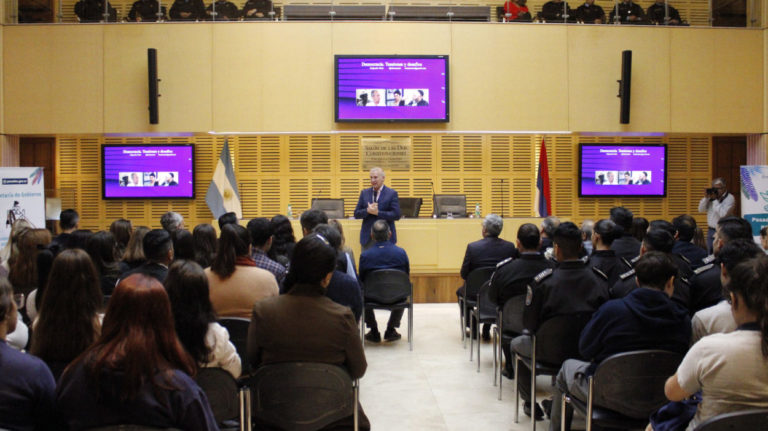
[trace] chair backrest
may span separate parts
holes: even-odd
[[[462,217],[466,217],[467,213],[466,199],[466,195],[455,195],[439,194],[434,196],[434,209],[435,213],[438,217],[448,215],[446,214],[451,213],[453,217],[457,218]]]
[[[253,416],[259,421],[290,431],[318,430],[336,421],[354,414],[354,392],[353,383],[347,371],[336,365],[317,363],[289,362],[260,366],[248,383],[252,391]]]
[[[417,218],[419,214],[423,201],[423,198],[401,197],[399,199],[399,204],[401,211],[402,217],[409,218]]]
[[[228,372],[220,368],[200,368],[195,378],[198,385],[205,393],[217,423],[237,418],[239,414],[238,388],[237,383],[233,376]]]
[[[312,198],[311,210],[320,210],[326,213],[329,219],[340,219],[344,218],[344,199],[328,199]]]
[[[751,410],[721,414],[705,421],[698,426],[694,431],[731,431],[754,430],[760,430],[765,429],[768,423],[768,409],[762,409],[758,410]]]
[[[479,316],[480,320],[485,320],[497,317],[496,308],[495,304],[491,302],[489,292],[490,294],[490,281],[486,281],[481,287],[478,296],[478,300]]]
[[[363,283],[364,287],[364,297],[366,301],[377,302],[383,304],[393,304],[408,298],[412,293],[412,285],[408,274],[402,271],[393,269],[384,269],[371,271],[367,274]]]
[[[477,300],[477,297],[483,284],[487,282],[495,270],[495,267],[483,267],[481,268],[477,268],[473,270],[468,274],[465,285],[466,296],[469,300],[473,301]]]
[[[247,357],[247,350],[248,328],[250,324],[250,320],[248,319],[235,317],[222,317],[217,321],[220,325],[227,329],[230,337],[230,340],[235,347],[237,352],[241,359],[242,367],[242,374],[247,374],[251,369],[250,363]]]
[[[667,378],[675,373],[683,357],[680,353],[659,350],[643,350],[616,354],[605,359],[597,366],[594,376],[593,405],[616,411],[630,417],[639,419],[646,418],[668,401],[664,393],[664,385]]]
[[[553,317],[543,322],[536,332],[536,361],[549,366],[558,366],[563,363],[566,359],[576,359],[580,357],[578,345],[581,332],[591,318],[592,313],[574,313],[576,314],[562,315]]]
[[[518,334],[522,334],[524,328],[523,323],[523,314],[525,306],[526,295],[522,294],[513,297],[507,300],[503,306],[502,311],[502,325],[503,331],[508,333],[510,332]]]

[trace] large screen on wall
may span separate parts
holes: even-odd
[[[581,144],[580,149],[580,161],[579,170],[580,174],[579,189],[579,196],[666,196],[666,145],[645,145]]]
[[[335,118],[337,122],[449,122],[448,56],[364,56],[336,55],[335,60]]]
[[[103,145],[102,150],[102,173],[103,195],[104,199],[123,199],[138,198],[143,199],[194,198],[194,145]]]

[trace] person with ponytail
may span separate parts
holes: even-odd
[[[251,239],[247,229],[237,224],[228,224],[222,227],[218,250],[210,267],[204,270],[209,281],[210,297],[214,310],[219,317],[235,317],[250,318],[253,305],[261,299],[272,296],[277,296],[279,292],[277,282],[273,274],[263,269],[257,267],[251,256]]]
[[[665,385],[665,393],[671,401],[682,401],[701,391],[701,401],[692,419],[688,424],[687,430],[692,430],[709,418],[725,413],[751,409],[768,409],[768,256],[760,255],[737,265],[731,272],[726,292],[738,330],[724,334],[714,334],[704,337],[691,347],[675,374],[668,379]]]
[[[612,287],[619,279],[620,275],[625,272],[630,270],[631,266],[627,260],[619,257],[616,254],[611,248],[613,241],[621,237],[623,230],[615,223],[609,219],[600,219],[594,226],[591,237],[591,241],[593,245],[593,251],[589,259],[588,264],[590,267],[597,268],[607,276],[608,285]]]

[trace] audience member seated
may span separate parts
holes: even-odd
[[[643,217],[633,217],[631,226],[630,231],[631,236],[635,238],[638,242],[642,242],[650,226],[650,225],[647,219]]]
[[[160,221],[162,228],[171,233],[179,229],[183,229],[185,228],[183,216],[178,213],[174,212],[167,212],[162,216]],[[150,1],[156,1],[152,0]]]
[[[170,20],[179,21],[190,21],[205,20],[205,6],[202,0],[175,0],[172,5],[169,12]]]
[[[685,258],[681,255],[674,253],[674,246],[677,241],[673,241],[672,246],[669,252],[675,263],[678,267],[679,276],[683,277],[690,280],[693,274],[693,271]],[[667,231],[674,240],[677,231],[673,224],[665,220],[657,219],[650,222],[648,230],[659,229]]]
[[[145,21],[148,22],[152,22],[164,20],[166,16],[166,8],[163,6],[161,10],[157,0],[138,0],[133,3],[128,16],[129,21],[141,22]],[[157,16],[159,12],[161,16]]]
[[[254,305],[248,336],[248,357],[254,368],[268,364],[286,362],[317,362],[333,364],[345,368],[353,380],[362,377],[367,367],[365,356],[358,329],[351,311],[326,297],[325,292],[335,268],[336,252],[325,239],[316,234],[308,234],[296,245],[290,265],[291,269],[285,283],[290,287],[287,294],[263,300]],[[353,418],[349,417],[325,428],[349,429],[352,425]],[[359,406],[360,430],[370,429],[370,423]]]
[[[206,8],[206,15],[208,20],[225,21],[237,20],[240,16],[238,8],[235,4],[227,0],[217,0]]]
[[[519,258],[510,257],[498,263],[489,283],[489,299],[499,307],[503,307],[508,300],[513,297],[526,294],[528,285],[532,283],[535,276],[547,269],[553,268],[554,263],[545,257],[538,251],[540,242],[540,234],[537,226],[531,223],[525,223],[518,228],[516,245],[519,252]],[[509,378],[513,378],[513,359],[509,350],[509,344],[501,344],[506,360],[506,365],[502,373]],[[505,328],[505,334],[516,336],[520,334]]]
[[[718,221],[713,242],[713,255],[704,259],[706,264],[698,268],[690,281],[691,299],[691,312],[693,313],[716,304],[722,299],[722,287],[720,275],[720,265],[717,259],[720,249],[729,242],[740,238],[752,240],[752,229],[750,224],[743,218],[730,216],[722,218]]]
[[[15,330],[18,315],[11,285],[5,278],[0,278],[0,371],[0,428],[25,431],[54,429],[53,416],[56,383],[50,371],[43,361],[31,355],[19,352],[5,343],[6,335]]]
[[[675,243],[672,252],[682,257],[690,267],[694,270],[703,265],[703,260],[707,255],[707,250],[692,243],[697,227],[695,219],[689,215],[685,214],[677,217],[673,219],[672,223],[676,231],[675,236]]]
[[[270,17],[269,13],[273,10],[273,5],[271,0],[249,0],[245,2],[242,11],[242,16],[244,20],[269,19]]]
[[[601,6],[594,4],[594,0],[585,0],[585,3],[575,9],[575,19],[579,22],[587,24],[602,24],[606,22],[605,12]]]
[[[72,247],[72,234],[79,229],[79,214],[73,209],[67,209],[60,212],[59,226],[61,230],[61,233],[51,240],[49,248],[50,248],[54,256],[63,250]]]
[[[194,244],[194,240],[192,235],[187,229],[181,229],[173,232],[171,235],[174,253],[174,260],[194,260],[195,255]]]
[[[768,226],[763,226],[760,230],[760,245],[765,252],[768,253]]]
[[[121,279],[135,273],[141,273],[156,277],[162,284],[167,274],[168,266],[173,260],[174,252],[172,244],[171,236],[165,229],[154,229],[145,234],[142,241],[143,249],[146,260],[143,264],[122,274]]]
[[[164,285],[170,300],[176,333],[181,343],[199,367],[208,367],[221,368],[230,373],[235,379],[241,375],[241,360],[234,346],[229,340],[229,334],[227,330],[216,322],[217,318],[209,297],[208,280],[203,269],[195,261],[185,260],[180,260],[171,264]]]
[[[737,239],[727,243],[720,248],[718,255],[720,270],[720,277],[724,298],[715,305],[702,309],[695,313],[692,319],[693,332],[692,337],[692,344],[696,342],[703,337],[715,333],[728,333],[734,331],[737,326],[731,313],[731,308],[726,295],[728,286],[731,281],[730,272],[740,263],[764,253],[751,239]]]
[[[268,219],[264,218],[254,218],[249,221],[247,225],[247,229],[250,235],[252,243],[252,257],[255,262],[257,267],[264,269],[270,272],[275,276],[278,286],[282,286],[286,275],[286,268],[282,265],[269,258],[267,254],[272,245],[272,228]]]
[[[346,273],[351,276],[357,277],[357,271],[354,251],[345,242],[345,238],[343,228],[340,222],[336,219],[332,219],[327,223],[339,232],[341,239],[340,252],[337,258],[337,266],[339,270]]]
[[[117,243],[114,236],[108,231],[100,231],[93,235],[86,243],[86,249],[94,265],[99,276],[99,283],[102,294],[107,296],[111,294],[122,272],[119,263],[116,259],[117,251]]]
[[[656,0],[654,4],[647,9],[647,18],[651,23],[661,25],[679,25],[683,22],[678,11],[678,10],[670,5],[667,4],[669,21],[665,21],[665,0]]]
[[[608,298],[608,287],[604,276],[588,266],[579,257],[581,246],[581,232],[576,225],[570,222],[565,222],[560,224],[554,234],[554,254],[560,265],[554,269],[547,269],[536,276],[533,283],[529,285],[523,317],[524,328],[534,335],[542,323],[553,317],[563,315],[595,312]],[[530,370],[520,366],[516,377],[521,396],[525,402],[524,411],[527,415],[531,416],[531,379]],[[531,336],[518,336],[511,341],[511,350],[527,358],[531,358]],[[535,418],[540,419],[543,415],[537,404],[535,408]]]
[[[131,221],[121,218],[111,222],[109,230],[113,235],[117,243],[117,260],[121,259],[126,249],[133,231],[133,227]]]
[[[125,251],[123,254],[121,262],[121,268],[122,272],[126,272],[130,270],[138,267],[146,262],[146,258],[143,247],[143,239],[150,229],[144,226],[139,226],[133,230]]]
[[[174,331],[173,317],[167,294],[158,279],[142,274],[134,274],[120,281],[107,308],[101,335],[95,343],[68,368],[59,381],[57,392],[57,410],[59,418],[72,430],[78,430],[126,424],[197,431],[219,430],[205,395],[190,376],[196,372],[195,362],[184,349]]]
[[[636,265],[638,287],[625,297],[608,301],[597,310],[581,334],[579,344],[580,356],[588,361],[569,359],[564,362],[556,380],[556,388],[552,403],[550,431],[559,431],[561,422],[562,393],[566,392],[583,402],[587,400],[589,389],[588,377],[594,374],[598,364],[610,356],[619,353],[649,349],[657,349],[686,354],[691,334],[690,320],[688,311],[670,299],[674,289],[674,279],[678,271],[674,262],[668,254],[654,251],[643,255]],[[566,411],[566,429],[570,429],[572,410],[569,405]],[[630,405],[634,400],[625,400]]]
[[[326,294],[330,299],[339,304],[349,307],[353,312],[355,320],[359,322],[362,314],[362,290],[356,276],[350,275],[338,269],[338,260],[340,245],[340,235],[336,229],[327,224],[319,224],[313,228],[313,232],[325,238],[333,248],[337,250],[337,269],[335,270],[330,282],[326,288]]]
[[[527,0],[509,0],[504,3],[504,7],[505,19],[508,21],[514,21],[518,20],[525,21],[530,21],[532,17],[528,8],[526,5]]]
[[[543,253],[546,253],[549,249],[551,255],[551,250],[553,246],[553,242],[552,239],[556,230],[560,223],[560,219],[555,216],[548,216],[542,220],[540,228],[540,232],[541,242],[539,250]]]
[[[631,265],[627,261],[616,256],[615,251],[611,249],[611,245],[617,238],[621,236],[622,229],[609,219],[602,219],[595,224],[592,236],[593,251],[589,258],[588,263],[589,266],[598,270],[605,274],[607,280],[608,286],[612,286],[618,281],[621,274],[631,269]]]
[[[282,264],[288,268],[296,241],[290,219],[282,215],[275,215],[270,221],[273,233],[273,243],[271,248],[268,253],[268,257]]]
[[[30,223],[25,219],[18,219],[11,225],[11,229],[5,246],[0,251],[0,259],[3,263],[0,263],[0,277],[7,277],[10,270],[10,262],[15,260],[18,255],[18,245],[21,237],[24,232],[32,227]]]
[[[74,7],[74,11],[80,23],[98,22],[104,21],[104,0],[79,0]],[[112,7],[111,3],[107,2],[108,12],[108,21],[113,22],[117,21],[116,9]]]
[[[85,250],[87,241],[93,234],[92,230],[86,229],[78,229],[71,233],[71,236],[68,249],[77,248]]]
[[[8,278],[12,285],[15,293],[20,293],[26,296],[33,290],[38,287],[38,273],[37,256],[39,252],[50,244],[51,240],[51,236],[49,231],[45,229],[27,229],[20,235],[18,246],[19,251],[17,256],[11,264],[10,270]]]
[[[237,214],[234,212],[227,212],[219,217],[218,220],[219,229],[221,230],[225,225],[230,224],[239,224],[238,221]]]
[[[611,249],[615,251],[616,255],[620,258],[630,261],[638,255],[640,251],[640,241],[631,235],[633,214],[629,209],[622,207],[613,207],[610,211],[610,220],[623,229],[621,237],[615,239],[611,245]]]
[[[594,221],[590,219],[585,219],[582,223],[580,228],[582,233],[582,245],[587,256],[591,255],[593,251],[593,244],[591,239],[594,228]]]
[[[376,243],[361,254],[359,267],[361,280],[365,283],[367,276],[374,270],[392,269],[402,271],[409,275],[410,267],[408,256],[405,251],[390,241],[392,235],[388,223],[384,220],[377,220],[371,229],[371,239]],[[395,328],[399,328],[401,319],[404,313],[404,309],[397,309],[391,311],[384,337],[385,341],[396,341],[402,337]],[[365,308],[365,322],[370,331],[365,335],[365,339],[372,342],[380,342],[381,338],[373,309]]]
[[[691,430],[706,420],[720,414],[750,409],[768,409],[768,293],[768,256],[761,255],[739,264],[731,271],[728,292],[733,317],[737,325],[737,330],[727,334],[712,334],[701,339],[691,347],[674,375],[668,379],[665,385],[665,393],[670,401],[677,402],[684,400],[701,391],[701,402],[686,430]]]
[[[252,307],[257,302],[267,297],[279,295],[278,286],[275,278],[270,272],[257,267],[251,256],[250,236],[245,228],[237,224],[227,224],[221,231],[218,251],[210,268],[204,270],[209,281],[211,303],[219,317],[234,317],[249,318]]]
[[[623,0],[612,8],[609,18],[611,22],[618,22],[622,24],[646,24],[645,15],[641,6],[635,3],[631,0]]]
[[[213,226],[209,224],[199,224],[193,229],[193,234],[194,259],[201,267],[206,268],[210,266],[214,258],[217,247],[217,237],[216,232]]]
[[[556,22],[573,21],[575,18],[569,5],[562,0],[551,0],[543,4],[539,17],[546,22]]]
[[[102,295],[96,270],[87,253],[78,249],[70,249],[60,253],[54,260],[47,286],[42,295],[39,314],[32,334],[31,353],[45,361],[55,378],[59,377],[66,366],[87,349],[97,338],[101,327],[99,311],[102,307]]]

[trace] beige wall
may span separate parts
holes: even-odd
[[[759,133],[768,129],[764,91],[768,69],[764,60],[768,36],[766,30],[593,26],[362,22],[358,23],[278,23],[159,24],[8,26],[2,28],[4,107],[2,132],[16,134],[49,134],[170,131],[315,132],[354,130],[508,131],[513,130],[702,133]],[[336,124],[333,120],[333,54],[448,54],[451,58],[451,123],[426,125]],[[620,51],[633,49],[632,122],[624,127],[618,124],[617,80],[620,73]],[[158,48],[160,87],[160,125],[150,126],[147,119],[146,48]]]

